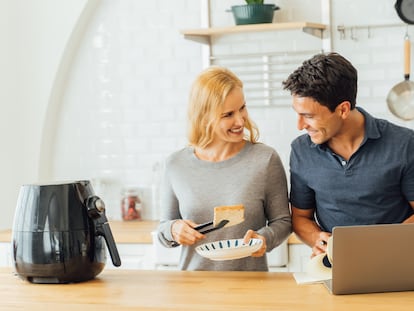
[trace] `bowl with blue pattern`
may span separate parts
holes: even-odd
[[[196,247],[196,252],[203,257],[218,261],[221,260],[229,260],[243,258],[249,256],[256,251],[261,248],[262,244],[262,240],[252,238],[248,243],[244,243],[242,239],[231,239],[205,243]]]

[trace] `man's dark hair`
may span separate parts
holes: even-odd
[[[349,61],[337,53],[330,53],[326,54],[322,53],[314,56],[310,59],[303,62],[301,66],[294,71],[282,84],[285,89],[290,91],[292,95],[303,97],[310,97],[333,112],[338,105],[344,101],[349,101],[351,105],[351,109],[355,109],[357,90],[357,71]]]

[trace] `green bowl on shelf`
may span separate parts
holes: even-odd
[[[231,7],[231,11],[233,15],[236,25],[256,24],[267,23],[272,23],[273,19],[274,11],[280,9],[279,7],[273,4],[249,4],[245,5],[236,5]]]

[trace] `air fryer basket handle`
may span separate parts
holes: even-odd
[[[113,265],[117,267],[121,265],[121,261],[110,227],[107,219],[105,213],[105,206],[103,202],[99,197],[95,196],[91,196],[86,199],[85,204],[88,210],[89,217],[93,219],[95,225],[96,235],[103,236],[106,242],[112,261]]]
[[[111,229],[109,226],[108,222],[104,222],[101,226],[97,227],[97,232],[98,234],[103,236],[106,242],[106,245],[108,245],[109,254],[111,255],[112,263],[113,263],[115,267],[119,267],[121,264],[121,259],[119,256],[118,250],[115,243],[114,239],[112,235]]]
[[[107,244],[108,248],[112,261],[113,265],[117,267],[121,265],[121,261],[113,236],[108,222],[104,222],[99,228],[98,226],[98,234],[103,235],[104,238]]]

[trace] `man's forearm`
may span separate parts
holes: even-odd
[[[311,247],[313,247],[313,246],[315,242],[318,238],[321,231],[321,230],[314,220],[313,222],[313,220],[303,217],[292,217],[292,220],[293,230],[299,239]]]

